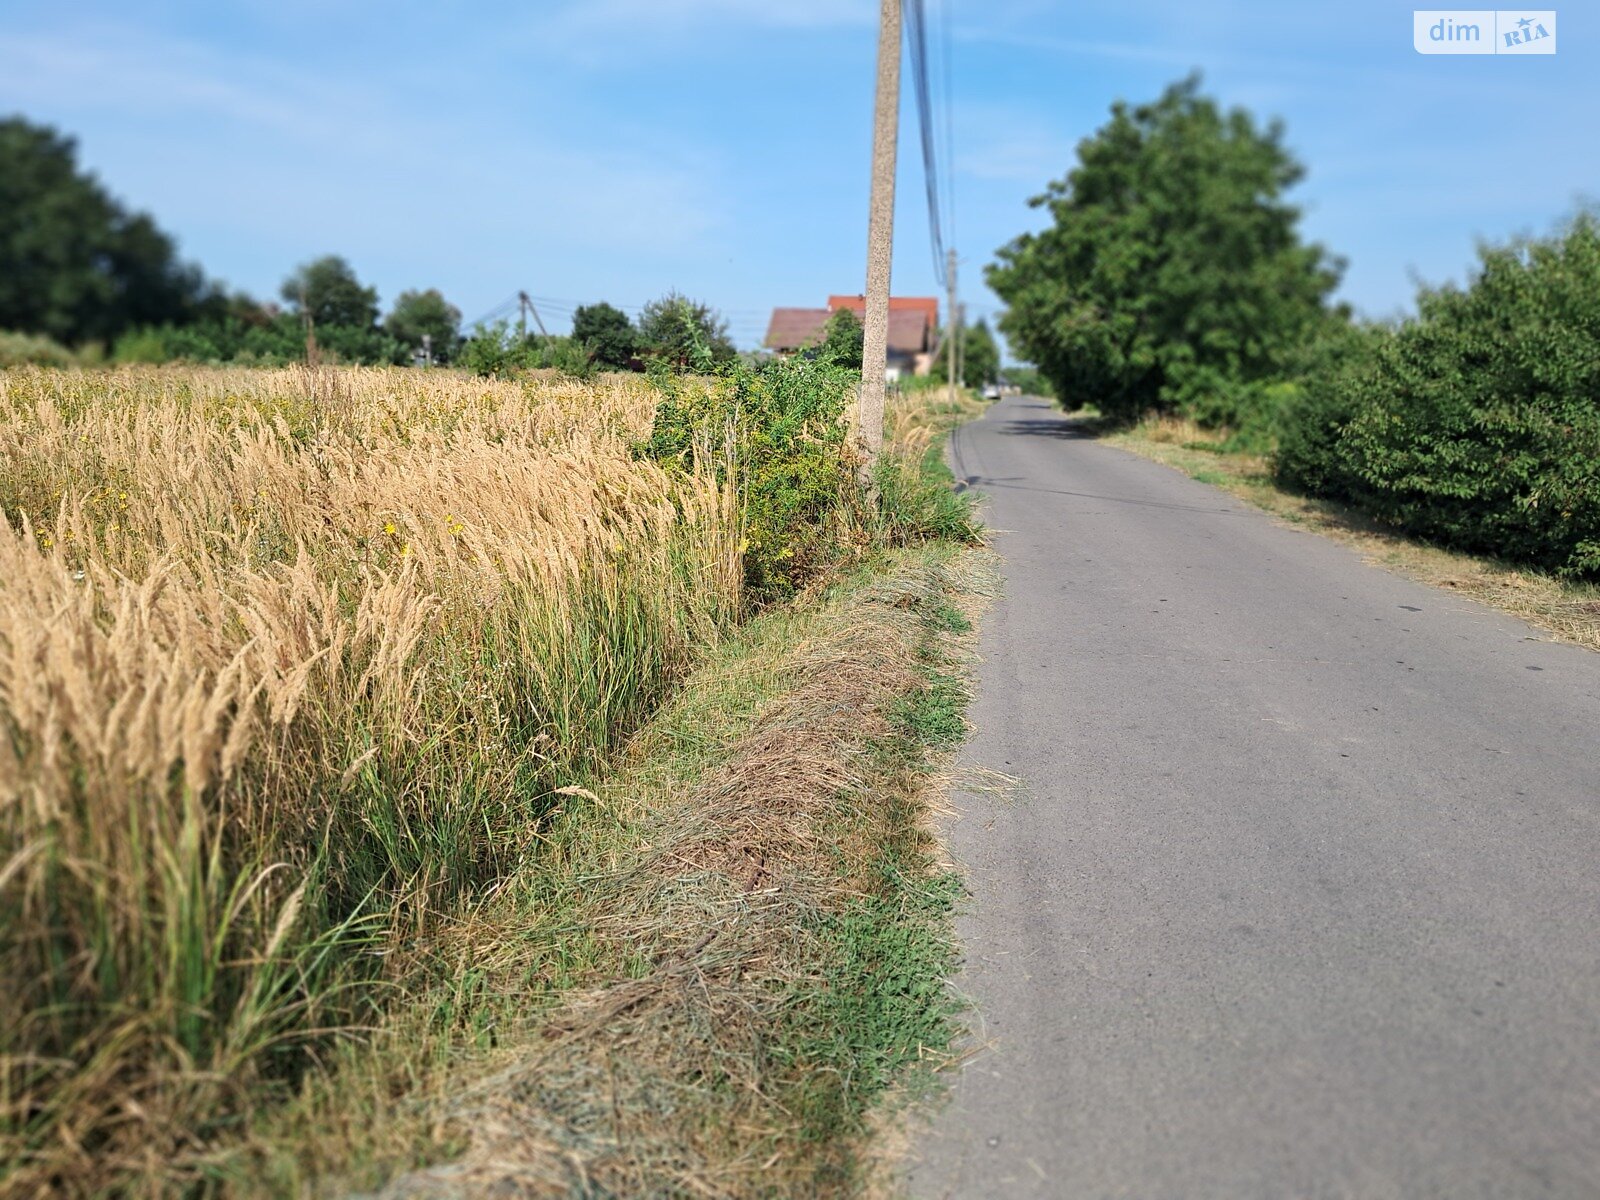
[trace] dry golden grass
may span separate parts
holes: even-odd
[[[888,1016],[871,999],[875,985],[897,994],[903,975],[835,982],[854,962],[936,973],[945,925],[925,888],[943,888],[925,817],[932,787],[925,754],[907,741],[904,708],[933,687],[925,672],[952,653],[969,620],[956,609],[972,599],[971,552],[921,539],[860,571],[817,578],[794,603],[766,609],[704,660],[592,784],[593,794],[552,819],[538,857],[510,873],[500,889],[432,938],[434,954],[454,967],[394,1010],[366,1045],[341,1049],[338,1070],[317,1073],[301,1096],[256,1127],[250,1150],[229,1168],[228,1195],[369,1194],[399,1197],[471,1194],[850,1195],[894,1168],[876,1148],[884,1123],[865,1111],[907,1095],[909,1079],[885,1066],[912,1043],[927,1065],[943,1060],[937,1003]],[[923,451],[951,418],[921,396],[891,411],[891,445],[902,454]],[[898,914],[881,936],[907,939],[888,949],[861,931],[866,915]]]
[[[1373,562],[1427,584],[1444,587],[1529,621],[1561,640],[1600,651],[1600,586],[1562,580],[1545,573],[1426,544],[1375,524],[1360,513],[1339,504],[1288,493],[1274,486],[1269,461],[1262,456],[1223,451],[1220,435],[1174,415],[1150,418],[1133,428],[1110,435],[1109,442],[1177,468],[1206,483],[1217,485],[1286,521],[1348,544]]]
[[[267,1079],[289,1075],[304,1031],[361,1014],[360,996],[399,963],[439,910],[529,854],[541,819],[655,703],[700,647],[714,641],[741,607],[736,498],[710,478],[667,473],[630,453],[649,425],[654,399],[641,382],[511,384],[400,370],[52,372],[25,368],[0,374],[0,916],[0,1163],[0,1191],[88,1193],[135,1178],[153,1190],[204,1177],[217,1131]]]

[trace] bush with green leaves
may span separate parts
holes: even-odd
[[[848,308],[839,308],[830,314],[824,326],[823,336],[819,349],[822,354],[830,357],[840,365],[857,371],[861,370],[864,351],[864,326],[854,311]]]
[[[47,336],[41,335],[0,330],[0,368],[29,365],[56,367],[69,367],[77,364],[78,359],[72,351]]]
[[[298,317],[283,312],[263,322],[248,322],[232,316],[185,325],[146,326],[127,332],[116,341],[111,357],[117,363],[231,363],[272,366],[304,361],[306,352],[305,329]],[[409,348],[379,327],[324,325],[315,327],[315,337],[323,361],[359,365],[405,364],[410,361]]]
[[[1372,368],[1356,375],[1351,391],[1354,412],[1340,437],[1340,451],[1362,484],[1361,502],[1377,517],[1411,532],[1466,549],[1543,566],[1569,576],[1600,576],[1600,243],[1600,213],[1583,213],[1555,236],[1481,250],[1481,267],[1467,288],[1426,291],[1419,299],[1419,316],[1383,345]]]
[[[456,365],[483,376],[506,377],[521,371],[543,369],[554,369],[572,377],[585,378],[593,373],[594,363],[585,347],[570,337],[519,334],[511,330],[507,322],[500,321],[476,328],[472,336],[462,343],[455,359]]]
[[[735,482],[742,509],[745,579],[749,600],[758,604],[785,598],[834,555],[855,491],[855,458],[849,443],[846,415],[859,379],[858,374],[823,356],[799,356],[754,366],[736,360],[723,364],[714,376],[687,377],[659,368],[652,376],[661,393],[650,437],[638,450],[643,456],[686,470],[707,466]]]
[[[1341,441],[1345,429],[1355,415],[1361,376],[1374,368],[1381,350],[1394,334],[1387,326],[1329,322],[1323,334],[1306,348],[1295,365],[1295,380],[1287,385],[1272,416],[1275,449],[1271,458],[1276,483],[1298,493],[1348,501],[1357,500],[1362,490],[1361,479],[1343,451]]]
[[[437,288],[423,290],[406,290],[398,296],[384,322],[384,331],[414,355],[426,347],[434,363],[448,363],[452,358],[460,341],[461,311],[446,300]]]

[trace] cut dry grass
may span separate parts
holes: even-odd
[[[495,384],[439,373],[373,370],[0,372],[0,376],[0,833],[0,1164],[0,1190],[19,1195],[173,1188],[208,1177],[233,1124],[305,1062],[307,1031],[363,1018],[383,980],[400,979],[441,918],[536,851],[542,824],[740,613],[737,499],[708,476],[666,472],[633,456],[655,404],[644,384]]]
[[[1427,584],[1448,588],[1531,622],[1560,640],[1600,651],[1600,585],[1567,582],[1542,572],[1428,545],[1377,525],[1357,511],[1332,502],[1295,495],[1275,487],[1266,458],[1222,450],[1220,435],[1184,420],[1169,416],[1147,420],[1134,428],[1108,434],[1106,441],[1181,470],[1200,481],[1218,486],[1292,524],[1349,544],[1372,562]]]

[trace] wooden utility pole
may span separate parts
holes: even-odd
[[[957,399],[957,350],[958,326],[957,253],[952,247],[947,253],[947,324],[945,334],[947,361],[947,378],[949,402],[953,408]]]
[[[880,0],[880,30],[878,48],[864,321],[862,378],[858,411],[861,446],[869,466],[882,450],[887,359],[900,84],[901,42],[901,0]]]

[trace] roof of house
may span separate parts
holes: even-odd
[[[793,351],[807,344],[820,341],[831,310],[824,308],[774,308],[764,343],[768,348],[780,351]]]
[[[865,311],[863,297],[830,296],[828,308],[777,308],[773,310],[764,344],[767,348],[782,352],[791,352],[809,344],[820,343],[824,336],[827,320],[835,310],[849,309],[859,316]],[[888,337],[888,352],[902,354],[919,354],[929,351],[937,321],[937,301],[930,298],[891,298]]]
[[[890,309],[887,348],[890,353],[920,354],[929,350],[932,329],[926,313],[920,310],[905,310],[897,311]]]
[[[891,314],[904,311],[915,311],[925,313],[929,326],[936,329],[939,324],[939,301],[933,297],[891,297],[889,303]],[[829,297],[828,306],[830,310],[848,308],[860,315],[865,311],[865,297],[861,295],[850,295],[836,294]]]

